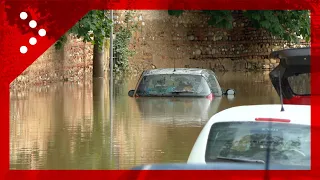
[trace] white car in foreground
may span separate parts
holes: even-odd
[[[265,163],[285,165],[311,166],[311,131],[310,127],[311,123],[311,105],[284,105],[284,111],[281,111],[281,105],[249,105],[247,106],[239,106],[230,108],[213,115],[204,127],[196,141],[191,152],[188,160],[188,164],[196,163],[199,164],[206,164],[218,162],[261,163]],[[266,153],[269,146],[270,153]],[[269,154],[269,161],[267,161],[267,154]]]

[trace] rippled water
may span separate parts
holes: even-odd
[[[11,94],[10,147],[10,169],[128,169],[140,164],[172,162],[186,162],[192,146],[206,121],[214,114],[222,110],[233,106],[250,104],[279,103],[279,98],[269,80],[268,74],[258,73],[239,73],[229,72],[225,74],[217,73],[222,88],[234,88],[237,94],[234,99],[221,98],[210,101],[206,99],[173,98],[141,98],[135,99],[127,96],[128,90],[133,89],[136,84],[137,78],[126,79],[119,81],[115,81],[114,90],[113,117],[110,121],[109,104],[109,80],[97,80],[90,82],[55,84],[48,87],[35,87],[20,92],[12,90]]]

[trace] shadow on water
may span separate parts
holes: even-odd
[[[98,79],[88,82],[54,84],[46,88],[35,87],[19,92],[12,90],[11,94],[10,125],[10,169],[127,169],[137,165],[153,163],[174,162],[186,162],[192,147],[203,126],[212,115],[226,108],[239,105],[270,103],[278,103],[279,99],[268,78],[265,74],[231,73],[217,74],[220,83],[223,88],[234,88],[237,93],[234,99],[229,99],[225,97],[211,100],[203,98],[132,98],[127,96],[128,90],[135,88],[137,77],[120,80],[115,79],[112,124],[110,120],[108,80]]]

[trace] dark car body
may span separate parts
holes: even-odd
[[[311,86],[310,82],[311,68],[311,50],[309,46],[305,48],[296,48],[288,49],[277,51],[272,52],[270,56],[273,58],[281,59],[279,65],[271,71],[269,75],[272,83],[278,94],[283,96],[283,104],[293,104],[310,105],[310,97],[311,93],[310,92]],[[279,84],[281,80],[281,85]],[[279,92],[281,88],[281,93]]]

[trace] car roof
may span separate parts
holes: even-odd
[[[212,116],[207,123],[206,126],[213,126],[211,125],[218,122],[247,121],[256,121],[255,118],[269,118],[290,119],[290,124],[311,125],[311,105],[293,105],[285,104],[283,113],[281,110],[281,104],[267,104],[265,105],[249,105],[232,107],[222,111]]]
[[[202,75],[205,71],[209,71],[207,69],[195,68],[166,68],[162,68],[160,69],[153,69],[144,71],[144,76],[151,75],[155,75],[172,74],[180,74],[197,75]]]

